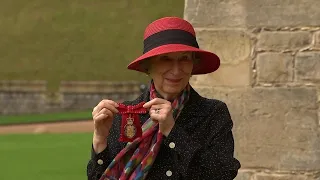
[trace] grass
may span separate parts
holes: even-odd
[[[163,1],[149,0],[132,1],[124,0],[94,0],[94,1],[82,0],[46,1],[40,0],[2,0],[0,8],[0,80],[47,80],[49,91],[57,91],[60,80],[82,80],[86,81],[95,80],[120,81],[126,80],[133,80],[143,82],[147,82],[147,77],[140,73],[125,69],[130,62],[142,53],[143,45],[142,41],[144,29],[149,23],[158,18],[166,16],[183,16],[184,0],[161,0]]]
[[[92,118],[91,111],[81,111],[79,112],[65,112],[57,113],[37,114],[17,115],[0,115],[0,125],[19,124],[35,123],[40,122],[42,123],[47,122],[65,121],[80,120],[88,120]]]
[[[19,179],[28,180],[33,180],[37,179],[46,180],[86,180],[86,166],[90,157],[91,139],[91,134],[86,133],[84,134],[52,134],[32,135],[28,134],[22,135],[0,135],[0,156],[1,162],[0,167],[1,171],[0,175],[0,179],[7,180],[15,180]]]

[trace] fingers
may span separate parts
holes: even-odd
[[[167,114],[167,112],[171,111],[172,107],[170,102],[166,100],[158,98],[156,98],[144,104],[144,108],[145,108],[149,109],[149,113],[151,113],[156,112],[154,111],[158,109],[162,112],[160,113],[163,113]]]
[[[163,109],[169,107],[167,106],[162,104],[158,104],[156,105],[152,105],[149,109],[150,111],[158,109]]]
[[[150,105],[146,105],[150,107],[148,108],[149,110],[150,111],[157,109],[161,109],[170,110],[172,109],[172,106],[170,102],[165,100],[163,101],[154,101],[152,105],[151,103],[152,103],[150,100],[151,107]]]
[[[100,114],[95,117],[94,118],[94,122],[100,123],[98,122],[100,122],[108,117],[108,115],[104,114]]]
[[[165,105],[161,104],[163,105],[152,105],[149,111],[149,114],[152,120],[157,121],[163,121],[169,117],[172,116],[172,110],[171,106]]]
[[[99,115],[103,114],[107,116],[113,116],[113,112],[106,108],[103,108],[101,111],[96,114],[95,114],[94,118],[98,117]]]
[[[102,110],[93,117],[94,121],[99,123],[100,122],[103,120],[104,120],[110,117],[110,119],[113,119],[113,115],[114,117],[113,113],[108,109],[104,108]]]
[[[144,104],[143,107],[148,109],[149,108],[154,105],[161,104],[170,104],[170,105],[172,104],[168,101],[164,99],[158,98],[154,98],[156,99],[153,99],[150,101]]]
[[[98,114],[103,108],[109,109],[110,111],[114,113],[118,113],[117,107],[119,107],[119,105],[115,102],[111,100],[102,100],[93,110],[92,115],[94,116]]]
[[[153,109],[149,111],[150,118],[151,117],[158,117],[168,114],[165,112],[168,112],[163,109]]]

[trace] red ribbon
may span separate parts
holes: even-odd
[[[119,103],[119,107],[117,108],[120,114],[122,114],[121,128],[119,141],[124,142],[131,142],[135,139],[142,136],[142,130],[140,122],[139,114],[143,114],[147,113],[147,109],[143,108],[144,103],[146,102],[141,102],[141,103],[134,105],[126,105]]]

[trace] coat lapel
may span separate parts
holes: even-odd
[[[200,107],[204,107],[203,104],[203,98],[191,87],[190,91],[190,96],[189,100],[185,106],[180,114],[180,115],[176,121],[176,125],[178,125],[182,127],[191,126],[195,125],[205,117],[207,116],[209,112],[204,109],[204,111],[201,110],[201,113],[199,110]]]

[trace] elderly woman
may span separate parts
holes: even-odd
[[[144,40],[144,54],[129,64],[128,69],[134,70],[148,74],[151,79],[149,87],[135,100],[122,103],[117,103],[111,100],[102,100],[93,110],[94,129],[91,160],[87,163],[87,175],[89,180],[140,179],[160,180],[164,179],[185,180],[193,179],[210,180],[229,180],[235,178],[240,167],[239,161],[234,158],[234,141],[232,132],[233,122],[225,103],[215,99],[209,99],[202,97],[189,85],[190,76],[214,72],[219,68],[220,60],[215,54],[199,49],[194,30],[191,24],[181,18],[173,17],[164,17],[153,22],[145,29]]]

